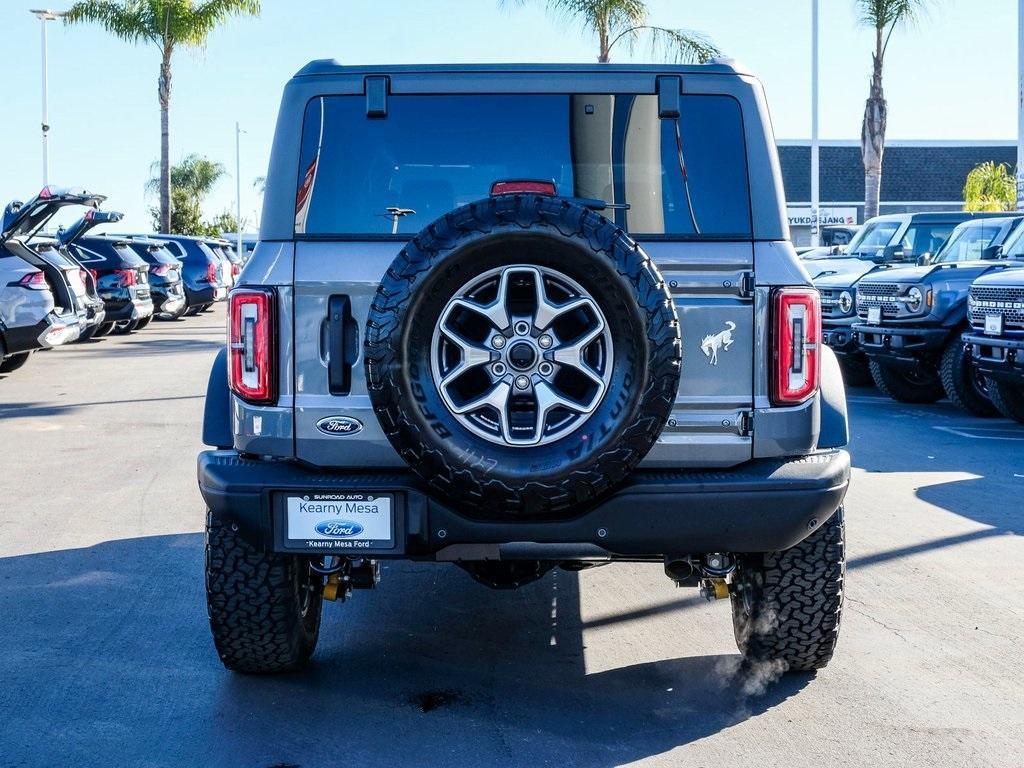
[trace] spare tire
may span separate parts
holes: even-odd
[[[400,253],[384,275],[369,313],[364,347],[369,396],[384,433],[400,455],[449,504],[480,516],[495,517],[550,514],[578,508],[623,481],[655,443],[671,411],[678,385],[681,355],[678,320],[663,278],[644,251],[611,221],[564,198],[539,195],[501,195],[464,206],[428,225]]]

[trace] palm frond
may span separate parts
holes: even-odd
[[[683,64],[704,63],[721,53],[708,36],[694,30],[676,29],[644,25],[627,30],[625,38],[631,49],[641,36],[646,36],[650,42],[650,54],[654,59],[668,63]]]
[[[126,0],[122,3],[111,0],[79,0],[62,17],[65,24],[97,24],[113,35],[123,40],[134,43],[144,40],[155,42],[158,37],[155,30],[149,22],[148,3],[138,0]]]
[[[261,3],[257,0],[207,0],[193,7],[189,4],[189,12],[183,15],[184,23],[180,30],[179,42],[192,47],[204,47],[211,32],[229,18],[248,15],[257,16],[261,11]]]
[[[926,10],[927,0],[857,0],[861,21],[864,25],[877,29],[885,29],[892,26],[912,24],[917,21]]]

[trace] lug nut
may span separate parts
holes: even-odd
[[[544,361],[540,364],[538,368],[539,373],[544,376],[549,376],[553,371],[553,365],[549,362]]]
[[[518,388],[524,390],[528,388],[530,384],[530,379],[524,375],[520,375],[515,379],[515,383]]]
[[[499,334],[494,336],[491,341],[492,346],[496,349],[501,349],[505,346],[506,342],[506,337]]]
[[[550,335],[545,334],[538,337],[538,344],[541,348],[546,349],[551,348],[553,341]]]
[[[529,324],[524,321],[520,321],[515,324],[514,328],[515,332],[519,335],[526,335],[529,331],[530,327]]]
[[[500,362],[495,362],[491,368],[493,374],[497,376],[501,376],[505,374],[506,370],[506,366]]]

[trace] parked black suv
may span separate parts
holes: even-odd
[[[827,665],[838,635],[844,576],[843,500],[850,477],[844,388],[834,355],[820,343],[820,302],[790,244],[776,152],[761,85],[726,61],[704,66],[573,65],[349,67],[322,60],[304,68],[285,89],[270,163],[259,244],[229,300],[229,339],[209,379],[198,485],[208,506],[206,582],[211,627],[220,658],[231,670],[266,672],[295,668],[310,658],[317,640],[322,603],[377,584],[380,559],[456,563],[488,587],[515,588],[559,566],[571,571],[611,561],[661,562],[673,581],[731,601],[735,637],[746,657],[800,671]]]
[[[68,246],[68,250],[95,276],[99,293],[105,304],[107,322],[104,332],[125,334],[144,328],[151,320],[154,309],[149,283],[149,265],[134,252],[125,238],[105,235],[79,237]]]
[[[230,274],[225,274],[226,258],[213,252],[207,244],[207,237],[167,234],[158,234],[150,236],[165,243],[167,249],[182,265],[181,272],[187,307],[186,314],[193,315],[210,307],[216,302],[226,299],[229,288],[233,283]]]
[[[163,320],[176,320],[183,316],[188,309],[182,277],[182,263],[171,254],[164,241],[139,237],[134,237],[127,241],[132,250],[149,265],[149,286],[154,308],[154,317]]]

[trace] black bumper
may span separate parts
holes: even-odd
[[[825,344],[831,348],[838,355],[853,355],[860,353],[852,327],[852,323],[838,323],[823,321],[822,338]]]
[[[989,378],[1017,385],[1024,386],[1024,334],[1015,337],[995,337],[969,332],[963,335],[963,340],[970,348],[973,363],[978,371]]]
[[[955,329],[939,326],[901,326],[889,325],[881,326],[856,323],[852,326],[857,346],[862,352],[872,357],[884,358],[892,362],[906,362],[915,364],[922,357],[941,352]]]
[[[374,557],[431,560],[532,559],[560,560],[598,558],[646,559],[711,552],[772,552],[792,547],[826,521],[843,501],[849,481],[850,459],[847,451],[835,450],[798,458],[753,460],[737,468],[707,471],[637,471],[615,492],[571,519],[480,520],[458,512],[429,494],[412,472],[325,472],[291,462],[248,459],[231,450],[209,450],[198,455],[199,486],[215,524],[236,526],[240,533],[254,543],[276,551],[369,555]],[[301,543],[287,543],[284,535],[285,495],[346,494],[391,495],[394,512],[394,547],[341,551],[308,548]]]

